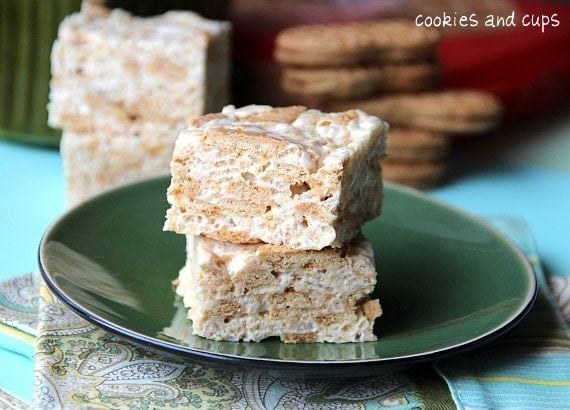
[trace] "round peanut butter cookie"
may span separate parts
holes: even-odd
[[[384,180],[393,182],[419,189],[425,189],[436,186],[441,183],[446,171],[446,162],[442,160],[430,161],[399,160],[386,157],[382,162],[382,170]]]
[[[502,112],[502,105],[498,98],[489,93],[471,90],[443,90],[414,94],[409,93],[390,95],[359,100],[333,101],[328,102],[326,109],[333,110],[339,110],[351,108],[358,108],[368,113],[379,117],[393,125],[422,128],[433,131],[454,134],[472,134],[486,132],[499,125]]]
[[[417,27],[412,20],[396,19],[386,19],[346,23],[303,25],[291,27],[283,30],[278,34],[274,54],[276,61],[282,64],[306,66],[328,66],[351,65],[366,63],[417,61],[433,56],[436,47],[440,41],[441,35],[436,28]]]
[[[284,67],[281,78],[281,87],[285,92],[293,95],[310,96],[332,99],[366,97],[381,92],[403,92],[424,91],[436,88],[439,83],[441,70],[439,64],[428,62],[393,64],[347,67]]]
[[[387,154],[391,160],[417,161],[431,161],[445,158],[449,153],[451,142],[449,136],[445,134],[421,129],[404,128],[392,127],[387,136],[387,146],[388,144]]]

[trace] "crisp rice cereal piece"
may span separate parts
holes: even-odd
[[[278,34],[274,54],[276,61],[282,64],[305,66],[328,66],[353,65],[367,63],[416,61],[432,57],[441,37],[440,33],[436,28],[418,27],[412,20],[380,20],[330,24],[326,25],[302,25],[285,29]]]
[[[182,297],[192,323],[194,334],[217,340],[228,340],[259,341],[268,337],[277,336],[286,343],[307,342],[352,342],[376,340],[373,330],[374,321],[382,313],[378,300],[371,300],[369,296],[376,286],[376,272],[372,245],[361,235],[341,248],[327,248],[320,251],[306,251],[294,250],[279,245],[257,244],[237,244],[189,235],[187,239],[187,263],[178,275],[176,292]]]
[[[171,183],[167,193],[169,204],[165,229],[184,234],[203,235],[219,240],[240,243],[264,242],[277,245],[282,244],[295,249],[321,249],[328,246],[339,247],[359,233],[362,223],[379,215],[382,201],[382,180],[379,162],[384,155],[387,124],[375,117],[356,110],[337,113],[328,113],[296,106],[277,108],[266,106],[252,105],[237,109],[229,105],[221,113],[195,118],[187,129],[180,133],[175,146],[171,168]]]

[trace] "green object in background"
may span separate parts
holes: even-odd
[[[50,55],[53,42],[56,37],[59,24],[64,17],[80,8],[81,0],[1,0],[0,8],[0,137],[23,142],[58,147],[61,131],[50,128],[47,124],[47,110],[50,74]]]

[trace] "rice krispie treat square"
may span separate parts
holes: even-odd
[[[303,250],[319,250],[328,246],[339,247],[359,233],[362,224],[380,214],[383,188],[380,161],[384,155],[387,124],[375,117],[358,110],[330,113],[298,106],[274,108],[269,106],[253,105],[240,108],[226,106],[221,113],[196,117],[177,139],[171,164],[171,183],[166,196],[171,206],[167,212],[165,229],[181,234],[202,235],[219,240],[240,243],[252,243],[263,242]]]
[[[329,248],[319,251],[307,251],[295,250],[280,245],[258,244],[238,244],[219,241],[199,236],[187,235],[187,260],[178,277],[176,291],[183,299],[184,305],[189,308],[188,316],[192,321],[194,334],[217,340],[229,340],[258,341],[275,335],[285,342],[351,342],[377,340],[373,330],[374,320],[382,313],[378,300],[371,300],[369,294],[375,289],[376,275],[373,250],[368,240],[360,235],[341,248]]]
[[[49,122],[51,126],[85,132],[103,129],[107,132],[122,132],[141,121],[185,126],[189,117],[219,110],[228,102],[229,72],[230,23],[205,19],[190,11],[170,11],[161,15],[149,17],[134,16],[122,10],[84,5],[81,11],[68,16],[61,24],[51,53],[52,77],[50,85]]]

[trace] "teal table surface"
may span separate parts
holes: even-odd
[[[557,113],[507,127],[495,135],[458,141],[449,178],[444,184],[426,193],[474,215],[506,215],[520,217],[526,221],[534,237],[545,271],[560,275],[570,276],[570,109],[562,109]],[[0,140],[0,281],[37,270],[37,250],[42,234],[55,219],[64,212],[64,179],[61,158],[57,150],[21,144]],[[30,358],[0,349],[0,387],[26,401],[31,402],[33,379],[33,364]]]
[[[57,150],[9,142],[0,140],[0,276],[0,280],[37,269],[36,255],[39,242],[44,231],[64,210],[64,184],[61,158]]]

